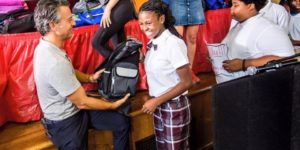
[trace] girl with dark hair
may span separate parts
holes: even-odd
[[[187,48],[183,40],[174,27],[175,21],[171,14],[171,12],[168,8],[167,5],[158,0],[154,0],[144,3],[140,9],[138,19],[141,29],[150,40],[148,46],[148,51],[146,54],[145,63],[144,61],[149,89],[149,94],[152,98],[143,105],[142,111],[151,115],[154,114],[154,121],[156,140],[157,149],[162,150],[180,149],[182,150],[189,149],[188,136],[189,138],[190,112],[190,103],[187,97],[187,91],[192,85],[191,72],[187,55]]]
[[[263,65],[270,61],[293,55],[294,53],[292,45],[286,32],[279,27],[262,16],[259,12],[264,6],[268,0],[232,0],[231,12],[233,19],[238,22],[233,26],[223,41],[228,47],[228,60],[223,61],[223,68],[227,71],[232,73],[231,78],[227,77],[225,81],[247,75],[246,68],[251,66],[256,67]]]

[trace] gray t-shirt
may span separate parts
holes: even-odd
[[[72,102],[67,99],[67,97],[78,89],[81,85],[79,81],[77,80],[74,69],[67,55],[64,50],[60,49],[53,44],[42,39],[41,38],[39,43],[35,50],[34,57],[34,77],[35,81],[40,105],[44,114],[44,117],[50,120],[62,120],[67,118],[77,113],[79,110]]]

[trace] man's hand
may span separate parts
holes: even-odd
[[[93,74],[89,76],[89,81],[92,83],[97,83],[97,79],[101,76],[105,69],[102,69]]]
[[[111,109],[116,109],[126,102],[128,99],[130,95],[128,92],[124,97],[112,103],[112,105]]]
[[[242,70],[242,66],[243,68],[242,63],[244,62],[240,59],[235,59],[231,60],[227,60],[223,61],[223,68],[227,71],[232,73],[233,72],[234,72]]]

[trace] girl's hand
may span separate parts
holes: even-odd
[[[152,99],[151,99],[145,102],[142,108],[142,111],[145,113],[152,115],[157,107],[158,106],[157,102],[158,101],[154,99],[156,98]]]
[[[111,11],[107,9],[105,10],[100,23],[100,27],[101,27],[105,28],[110,26],[111,22],[112,23],[110,18],[111,12]]]
[[[239,59],[234,59],[232,60],[225,60],[223,63],[223,68],[227,71],[231,73],[234,72],[242,70],[242,64],[243,60]]]

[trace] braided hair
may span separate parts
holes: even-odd
[[[139,12],[146,11],[150,11],[155,13],[159,17],[163,15],[165,15],[165,19],[164,26],[166,28],[173,34],[178,37],[182,39],[182,37],[177,31],[174,26],[175,24],[175,19],[172,15],[172,13],[167,4],[166,4],[160,0],[150,0],[146,2],[140,7],[140,8]]]

